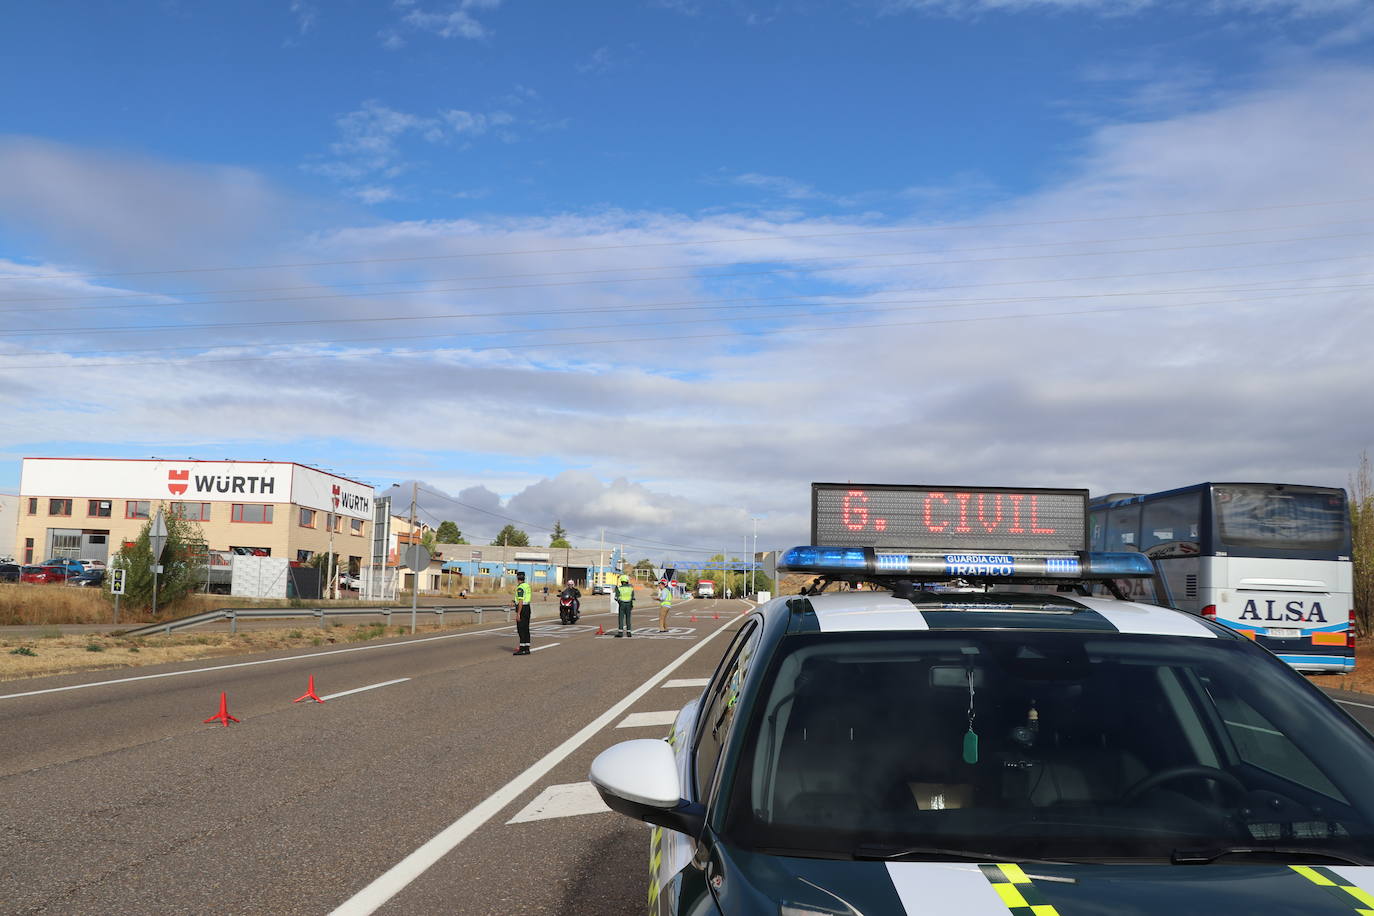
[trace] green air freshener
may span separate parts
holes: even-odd
[[[963,741],[963,760],[969,764],[976,764],[978,761],[978,736],[971,728],[965,735]]]

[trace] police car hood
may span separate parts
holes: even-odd
[[[958,916],[1084,916],[1130,916],[1148,914],[1220,916],[1224,914],[1351,914],[1374,911],[1374,867],[1310,865],[1021,865],[962,862],[880,862],[823,860],[760,855],[733,850],[717,892],[724,913],[786,913],[800,916],[882,916],[892,914],[954,914]]]

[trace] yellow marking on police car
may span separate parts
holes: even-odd
[[[1015,863],[978,866],[1008,910],[1016,916],[1060,916],[1056,908],[1045,900],[1031,878]]]
[[[651,832],[650,874],[648,892],[648,913],[652,916],[656,910],[656,904],[660,891],[660,885],[658,875],[662,854],[661,847],[663,828],[659,827],[654,827]]]
[[[1318,866],[1290,866],[1291,869],[1314,884],[1328,888],[1335,896],[1348,905],[1357,901],[1364,906],[1355,906],[1354,911],[1362,916],[1374,916],[1374,895],[1343,878],[1329,868]]]

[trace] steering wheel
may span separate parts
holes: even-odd
[[[1148,775],[1127,789],[1123,794],[1124,801],[1133,803],[1150,790],[1172,780],[1187,777],[1198,777],[1212,780],[1235,791],[1238,796],[1243,796],[1247,791],[1246,787],[1233,775],[1221,769],[1204,765],[1183,765],[1170,768]]]

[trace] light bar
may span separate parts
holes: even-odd
[[[844,579],[858,575],[877,578],[956,579],[1054,579],[1077,580],[1151,577],[1155,574],[1150,560],[1140,553],[1103,553],[1081,552],[1071,555],[1039,556],[973,553],[918,554],[883,551],[865,547],[798,546],[785,552],[778,566],[789,571]]]

